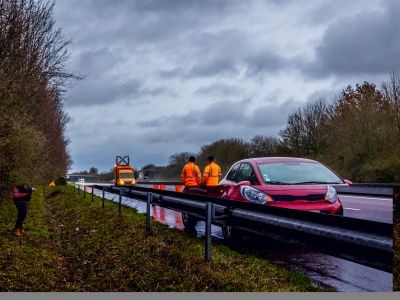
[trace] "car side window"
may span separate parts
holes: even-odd
[[[231,170],[229,172],[226,179],[234,182],[237,182],[236,177],[237,174],[240,166],[240,163],[237,163],[237,164],[233,166]]]
[[[256,184],[257,182],[254,171],[251,165],[246,163],[241,164],[241,165],[237,175],[236,181],[238,182],[243,181],[250,181],[251,184]]]

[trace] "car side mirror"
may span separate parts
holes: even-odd
[[[353,182],[347,179],[344,179],[344,182],[350,186],[354,183]]]
[[[242,181],[237,184],[237,185],[242,186],[250,186],[251,185],[250,181],[246,180],[244,181]]]
[[[255,176],[254,175],[250,176],[249,176],[245,179],[250,182],[251,185],[255,185],[257,181]]]

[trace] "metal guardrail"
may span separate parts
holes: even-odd
[[[218,225],[229,225],[244,231],[261,235],[280,237],[287,240],[294,240],[307,246],[325,253],[340,257],[392,273],[393,241],[393,225],[373,221],[301,211],[228,200],[219,198],[147,188],[135,186],[122,188],[97,186],[93,188],[107,191],[119,195],[119,211],[121,211],[121,197],[123,196],[146,202],[149,206],[151,204],[186,213],[206,222],[206,229],[212,223]],[[205,260],[211,259],[210,246],[206,242]],[[150,228],[150,211],[148,207],[146,228]],[[206,241],[210,241],[210,231],[206,231]]]
[[[350,186],[342,185],[338,185],[334,186],[339,194],[348,194],[361,195],[389,197],[393,197],[393,186],[400,186],[400,183],[395,183],[391,184],[387,183],[386,184],[372,183],[354,183]],[[182,182],[158,181],[139,181],[138,184],[143,185],[167,185],[165,186],[172,185],[182,185]]]
[[[395,184],[392,185],[388,184],[363,184],[357,183],[350,186],[335,186],[335,190],[336,189],[338,193],[344,194],[348,194],[365,195],[373,196],[392,197],[393,195],[393,188]]]
[[[179,181],[137,181],[137,184],[146,185],[183,185],[183,183]]]

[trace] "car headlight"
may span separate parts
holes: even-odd
[[[248,186],[241,186],[240,189],[241,194],[245,199],[255,203],[262,204],[266,204],[266,202],[270,202],[273,201],[271,197],[265,193],[263,192]]]
[[[338,198],[337,193],[335,188],[329,185],[328,184],[327,192],[325,196],[325,200],[327,200],[332,203],[334,203],[336,202]]]

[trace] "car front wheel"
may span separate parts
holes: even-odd
[[[224,239],[227,243],[232,244],[239,242],[242,240],[243,236],[242,232],[240,230],[229,225],[222,225],[222,231]]]
[[[186,213],[182,213],[182,219],[183,225],[187,228],[194,228],[196,226],[197,222],[197,218],[193,216]]]

